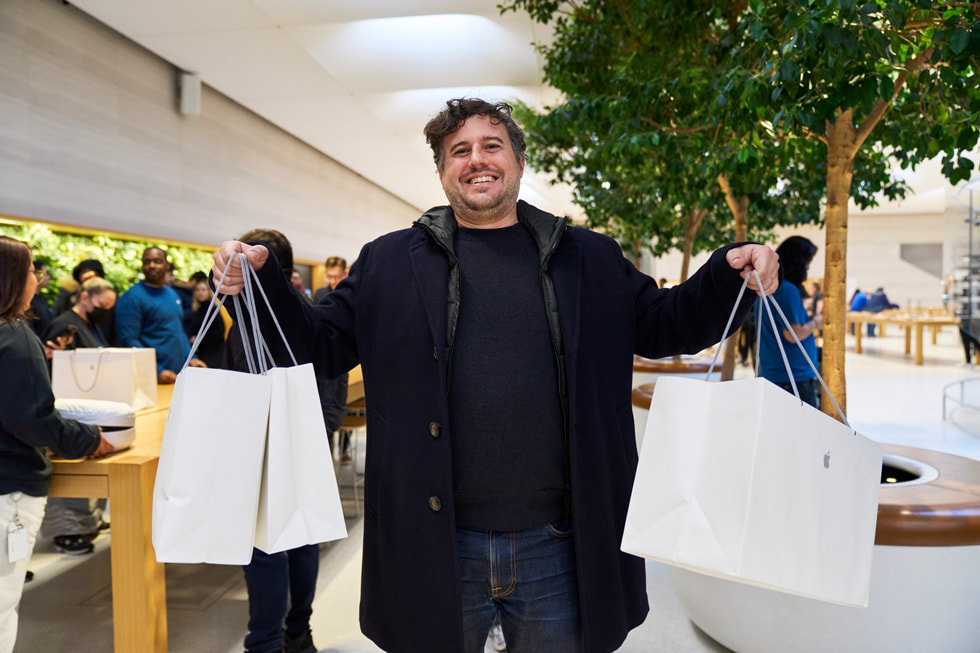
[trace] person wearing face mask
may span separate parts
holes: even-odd
[[[117,293],[109,282],[95,275],[82,283],[79,289],[77,298],[71,309],[56,317],[42,335],[43,342],[54,341],[59,337],[65,337],[74,326],[74,340],[66,339],[65,343],[68,348],[89,347],[104,347],[110,345],[109,334],[105,331],[105,327],[110,318],[117,299]]]
[[[104,330],[116,301],[117,295],[111,284],[101,277],[94,276],[85,280],[80,287],[71,309],[56,317],[42,336],[42,340],[53,348],[63,347],[70,349],[108,346],[109,342]],[[103,519],[107,499],[84,498],[50,498],[40,532],[46,537],[52,537],[56,550],[72,555],[83,555],[94,551],[93,539],[109,526]]]

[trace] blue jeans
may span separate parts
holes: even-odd
[[[573,538],[571,530],[564,521],[522,531],[506,532],[457,530],[458,555],[460,565],[464,639],[464,653],[482,653],[490,628],[499,615],[508,653],[574,653],[582,650],[581,631]]]
[[[254,548],[251,563],[243,568],[249,599],[249,616],[248,631],[244,643],[246,650],[252,653],[280,653],[284,645],[284,630],[291,635],[298,636],[305,632],[309,627],[319,565],[319,547],[314,544],[274,554],[267,554]]]
[[[802,401],[814,407],[819,409],[820,391],[821,387],[817,378],[804,381],[796,381],[796,386]],[[787,382],[775,383],[793,395],[793,389],[791,383]]]

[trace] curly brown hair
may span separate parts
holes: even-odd
[[[8,321],[26,318],[26,312],[23,302],[23,296],[27,280],[27,275],[33,273],[33,266],[31,250],[27,244],[6,236],[0,236],[0,319]]]
[[[437,168],[441,172],[443,168],[444,160],[443,142],[445,138],[459,130],[466,120],[474,116],[488,116],[493,124],[502,124],[506,127],[511,144],[518,162],[524,162],[526,155],[526,145],[523,132],[511,116],[513,109],[510,105],[504,102],[491,103],[477,98],[458,98],[447,101],[446,107],[426,124],[424,131],[426,142],[430,145]]]

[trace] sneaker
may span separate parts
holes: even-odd
[[[311,629],[307,629],[305,632],[297,636],[293,636],[288,633],[284,633],[284,646],[283,653],[317,653],[317,649],[313,642]]]
[[[344,450],[341,456],[341,462],[344,463],[348,463],[352,461],[352,456],[350,452],[350,450]]]
[[[33,571],[29,570],[26,571],[25,579],[25,583],[31,582],[34,578],[35,575]]]
[[[489,635],[489,639],[494,650],[498,652],[505,652],[507,649],[503,634],[501,625],[497,622],[491,629]]]
[[[61,535],[54,537],[54,544],[57,551],[71,555],[83,555],[93,552],[94,546],[89,539],[81,535]]]

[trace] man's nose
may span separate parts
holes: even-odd
[[[485,165],[487,158],[484,151],[479,147],[474,147],[471,152],[469,163],[470,167],[477,168],[482,167]]]

